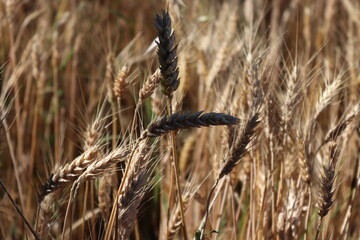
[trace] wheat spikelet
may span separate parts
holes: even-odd
[[[161,81],[160,81],[162,88],[163,93],[168,96],[171,96],[174,91],[179,87],[180,81],[178,77],[179,75],[179,70],[177,66],[178,59],[177,54],[177,45],[175,45],[175,37],[174,32],[172,28],[171,20],[170,16],[168,12],[163,10],[162,13],[162,17],[156,14],[155,21],[155,26],[158,31],[158,37],[159,41],[157,42],[158,48],[157,52],[160,65],[160,69],[162,77]]]
[[[140,99],[143,100],[151,96],[154,91],[159,83],[161,78],[161,73],[159,69],[155,71],[155,73],[148,77],[147,81],[145,82],[140,90],[139,95]]]
[[[312,168],[308,158],[306,156],[304,152],[304,143],[301,139],[300,142],[297,144],[298,148],[299,159],[300,171],[302,179],[302,180],[308,184],[310,183],[311,178],[311,174]]]
[[[288,129],[290,124],[292,124],[292,120],[296,105],[297,105],[299,101],[300,92],[300,86],[301,82],[299,79],[299,71],[297,66],[294,66],[293,70],[289,75],[289,81],[287,81],[286,87],[287,87],[285,95],[283,100],[284,104],[281,105],[281,109],[282,115],[281,113],[282,129],[285,135],[286,134],[287,134]]]
[[[300,196],[301,192],[296,187],[295,181],[291,179],[289,184],[290,184],[287,198],[283,207],[281,211],[278,215],[277,227],[277,231],[279,232],[281,237],[285,239],[287,238],[292,239],[298,237],[298,233],[297,229],[300,224],[298,220],[301,215],[302,210],[300,206],[299,207],[300,201]]]
[[[196,112],[198,113],[190,114],[189,112],[181,114],[182,113],[178,112],[168,117],[164,117],[161,119],[154,122],[149,125],[146,131],[146,135],[150,137],[156,137],[166,133],[170,131],[176,131],[181,129],[185,129],[197,127],[197,128],[221,125],[231,125],[239,123],[240,120],[238,118],[222,113],[207,113],[203,114],[203,111]]]
[[[128,84],[127,79],[129,75],[130,69],[126,64],[118,73],[117,76],[114,81],[113,91],[115,96],[119,99],[120,99],[123,97],[127,90]]]
[[[74,185],[76,185],[84,181],[90,180],[95,178],[106,173],[107,173],[112,170],[110,167],[117,163],[119,163],[125,161],[130,152],[128,149],[125,149],[120,147],[105,155],[104,157],[100,157],[87,166],[87,168],[78,177],[75,182],[74,180]]]
[[[315,107],[314,113],[310,118],[309,122],[308,122],[306,127],[305,146],[305,152],[306,156],[308,159],[312,159],[313,151],[313,137],[315,132],[315,128],[317,120],[321,112],[333,101],[334,97],[338,94],[339,90],[340,87],[342,83],[341,78],[342,80],[342,75],[338,75],[333,81],[331,84],[327,85],[326,86],[318,100]]]
[[[98,119],[96,119],[93,123],[88,125],[87,129],[84,134],[84,146],[83,148],[85,152],[87,150],[94,146],[98,145],[100,142],[102,135],[103,122],[102,122]]]
[[[245,152],[248,145],[252,139],[253,136],[255,132],[255,128],[257,127],[260,122],[259,117],[259,113],[257,113],[249,119],[246,124],[246,125],[239,138],[236,139],[234,143],[231,147],[229,152],[226,158],[225,163],[219,175],[218,179],[220,179],[224,176],[230,173],[232,170],[238,163],[242,157]]]
[[[228,152],[231,147],[232,146],[236,136],[237,132],[236,126],[230,125],[225,127],[227,128],[223,131],[222,136],[222,144],[223,152]]]
[[[101,108],[96,117],[92,122],[92,123],[87,126],[86,130],[83,135],[84,139],[84,145],[83,149],[85,151],[94,146],[101,143],[100,142],[103,135],[103,131],[105,122],[103,117],[102,119],[103,108]],[[112,175],[106,175],[101,177],[99,181],[98,198],[98,205],[101,211],[104,221],[108,220],[109,212],[109,206],[111,206],[111,200],[110,196],[111,192],[111,185],[114,181],[113,180]],[[102,151],[98,151],[97,159],[102,155]]]
[[[149,169],[148,168],[149,163],[149,159],[151,155],[151,151],[148,138],[146,138],[140,142],[138,147],[136,151],[133,156],[133,160],[131,161],[131,165],[128,173],[126,179],[123,179],[124,183],[124,189],[118,199],[118,220],[117,233],[120,237],[120,239],[128,239],[133,229],[135,220],[137,216],[139,206],[148,188]]]
[[[74,181],[72,186],[70,196],[67,207],[65,215],[65,219],[64,226],[66,226],[66,222],[70,208],[73,196],[76,197],[80,184],[81,183],[88,180],[91,180],[99,176],[113,171],[112,166],[117,163],[124,161],[130,152],[124,148],[119,147],[103,157],[98,159],[88,166],[84,172]],[[65,232],[65,228],[63,228],[62,236],[64,236]]]
[[[96,145],[91,147],[82,154],[76,158],[70,163],[68,163],[61,167],[56,170],[45,183],[42,188],[41,195],[41,200],[48,194],[62,188],[66,187],[70,183],[76,180],[85,170],[92,162],[94,162],[97,157],[100,150],[100,146]]]
[[[334,186],[333,188],[333,186],[335,178],[335,167],[339,153],[337,147],[337,143],[333,142],[330,145],[329,149],[330,151],[329,156],[329,160],[322,164],[322,170],[320,174],[319,185],[320,183],[319,190],[319,197],[317,205],[319,210],[318,215],[322,218],[327,215],[333,203]]]
[[[322,93],[316,105],[315,110],[313,117],[314,120],[316,120],[320,114],[331,102],[338,93],[339,91],[339,89],[342,83],[342,75],[338,75],[333,81],[332,83],[326,86],[324,91]]]
[[[335,189],[334,185],[335,177],[335,168],[339,155],[339,151],[338,147],[337,142],[329,142],[329,159],[327,159],[322,163],[319,181],[318,192],[317,206],[318,210],[318,216],[319,216],[316,235],[315,239],[317,239],[320,232],[320,228],[322,223],[323,218],[327,215],[334,202],[333,198]]]

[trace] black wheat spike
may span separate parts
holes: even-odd
[[[320,195],[320,199],[318,205],[319,208],[318,213],[319,217],[323,217],[327,215],[334,201],[333,202],[334,189],[333,191],[334,175],[335,177],[334,172],[333,165],[332,167],[331,164],[327,166],[323,166],[323,169],[324,173],[322,173],[322,177],[320,181],[320,191],[321,191]]]
[[[319,187],[320,197],[318,201],[318,214],[321,218],[327,215],[333,203],[334,187],[333,188],[335,177],[335,165],[337,161],[339,156],[339,152],[337,148],[337,143],[334,143],[330,145],[330,161],[326,163],[323,164],[323,170],[320,177],[319,181],[320,185]]]
[[[155,26],[158,31],[158,39],[159,39],[157,43],[158,47],[158,51],[157,51],[160,67],[162,77],[161,81],[160,81],[163,93],[168,96],[171,96],[174,91],[178,88],[180,81],[178,77],[179,75],[179,70],[177,66],[178,59],[177,52],[177,45],[175,45],[175,37],[174,32],[172,28],[171,20],[170,16],[168,12],[163,10],[162,13],[162,17],[158,15],[155,16]]]
[[[224,176],[230,173],[240,160],[244,154],[248,145],[252,139],[253,136],[255,132],[255,129],[260,122],[259,117],[259,113],[256,113],[254,116],[249,119],[245,127],[240,136],[231,147],[224,165],[219,175],[219,179],[220,179]]]
[[[197,127],[197,128],[221,125],[230,125],[239,123],[240,120],[238,118],[222,113],[207,113],[203,114],[203,111],[200,111],[191,115],[190,112],[182,113],[178,112],[168,117],[164,117],[154,122],[149,125],[146,131],[146,136],[151,137],[157,137],[170,131],[176,131],[176,130],[192,128]]]

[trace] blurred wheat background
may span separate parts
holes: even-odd
[[[360,239],[360,135],[359,122],[360,100],[360,2],[356,0],[208,0],[172,0],[166,1],[144,0],[123,1],[39,0],[1,0],[0,5],[0,76],[1,84],[0,107],[0,178],[2,185],[0,192],[0,239],[292,239]]]

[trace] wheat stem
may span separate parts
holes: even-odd
[[[25,217],[22,212],[16,204],[15,202],[8,191],[7,190],[1,179],[0,180],[0,184],[6,194],[14,207],[21,217],[23,221],[24,221],[26,225],[32,233],[36,240],[40,240],[40,238]]]

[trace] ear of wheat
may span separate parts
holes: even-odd
[[[248,145],[252,139],[253,136],[256,128],[260,122],[259,117],[259,113],[257,113],[252,117],[250,118],[246,124],[246,125],[239,138],[235,140],[234,144],[233,144],[229,150],[229,152],[221,171],[219,175],[219,179],[228,174],[232,171],[232,170],[237,164],[238,163],[245,152]]]
[[[98,153],[100,149],[100,146],[96,145],[89,148],[82,154],[76,158],[71,162],[66,164],[55,171],[48,179],[42,187],[40,199],[43,199],[46,195],[59,189],[63,188],[67,186],[78,178],[86,169],[91,163],[95,161],[98,156]]]
[[[203,111],[200,111],[191,115],[190,112],[182,113],[178,112],[168,117],[164,117],[154,122],[149,125],[146,131],[146,135],[150,137],[157,137],[170,131],[176,131],[182,129],[196,128],[213,126],[224,125],[229,125],[238,124],[240,120],[238,118],[222,113],[207,113],[203,114]]]
[[[162,77],[161,82],[162,90],[165,95],[170,96],[178,88],[180,83],[179,76],[179,70],[177,66],[178,61],[177,52],[177,45],[175,45],[175,37],[174,32],[172,28],[171,20],[170,16],[168,12],[163,10],[162,12],[162,16],[156,15],[155,20],[155,26],[158,31],[158,43],[157,41],[158,49],[158,53],[157,51],[160,67]]]

